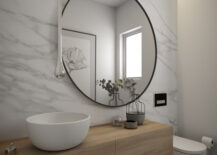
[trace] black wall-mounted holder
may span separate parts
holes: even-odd
[[[154,95],[155,107],[164,106],[168,105],[167,104],[167,94],[165,93],[158,93],[160,94],[156,94]]]

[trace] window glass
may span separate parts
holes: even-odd
[[[142,77],[142,33],[140,32],[126,37],[126,43],[125,47],[126,51],[126,78],[141,77]]]

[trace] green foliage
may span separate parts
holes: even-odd
[[[97,84],[103,88],[104,89],[108,91],[109,92],[109,96],[112,96],[112,94],[117,93],[119,91],[119,87],[122,88],[123,86],[121,82],[120,81],[122,80],[115,81],[115,83],[112,83],[111,80],[101,79],[103,80],[99,80],[99,82],[97,79]]]
[[[111,80],[101,79],[103,80],[97,80],[97,84],[101,87],[109,92],[109,96],[112,96],[112,94],[117,93],[118,93],[118,92],[120,88],[126,90],[128,90],[131,96],[135,94],[135,90],[136,82],[132,79],[121,79],[115,80],[114,84]]]

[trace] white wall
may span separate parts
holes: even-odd
[[[89,33],[96,35],[97,39],[96,58],[97,61],[96,66],[96,80],[102,80],[103,78],[114,81],[115,73],[115,39],[114,41],[115,35],[115,9],[104,4],[92,1],[80,0],[74,0],[70,1],[64,13],[63,20],[63,28]],[[102,103],[107,102],[110,98],[107,91],[98,86],[96,88],[96,101]],[[87,77],[82,77],[85,78]]]
[[[135,1],[129,0],[128,0],[116,9],[116,38],[117,47],[116,45],[117,52],[117,56],[120,56],[120,46],[122,43],[122,35],[128,31],[140,27],[143,35],[142,38],[142,74],[143,74],[141,79],[135,80],[137,82],[136,89],[136,93],[141,93],[144,89],[145,87],[148,83],[151,78],[154,69],[155,57],[155,48],[154,39],[151,27],[149,22],[146,16],[141,8]],[[116,71],[116,78],[119,79],[120,77],[120,71]],[[125,98],[126,102],[130,100],[129,98],[126,98],[126,93],[120,98]],[[120,64],[120,57],[118,62],[117,60],[117,65]],[[116,67],[119,68],[121,67]]]
[[[92,116],[91,121],[92,125],[105,123],[109,123],[114,116],[119,115],[125,117],[125,107],[112,109],[100,106],[90,101],[81,94],[72,84],[68,77],[62,80],[56,79],[54,75],[57,58],[57,4],[55,0],[0,0],[0,140],[7,139],[13,139],[18,137],[22,137],[27,135],[26,131],[25,120],[28,116],[40,113],[56,111],[70,111],[88,113]],[[158,45],[158,59],[157,66],[154,78],[150,86],[146,92],[140,99],[146,103],[147,111],[146,119],[152,120],[164,123],[171,124],[176,128],[177,120],[177,102],[176,98],[177,94],[176,77],[176,1],[172,0],[140,0],[151,19],[155,29]],[[160,108],[153,108],[153,93],[160,92],[168,92],[168,106]]]
[[[217,59],[216,61],[217,55],[217,0],[178,0],[178,45],[179,49],[178,56],[178,66],[180,93],[179,116],[179,131],[181,135],[200,141],[202,135],[214,137],[217,142]]]

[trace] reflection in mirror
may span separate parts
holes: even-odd
[[[75,85],[82,93],[94,101],[101,104],[109,106],[120,106],[125,105],[140,96],[146,89],[150,83],[155,69],[156,61],[156,43],[154,33],[148,17],[138,1],[134,0],[69,0],[65,8],[63,15],[63,28],[62,32],[63,50],[63,59],[67,72]]]

